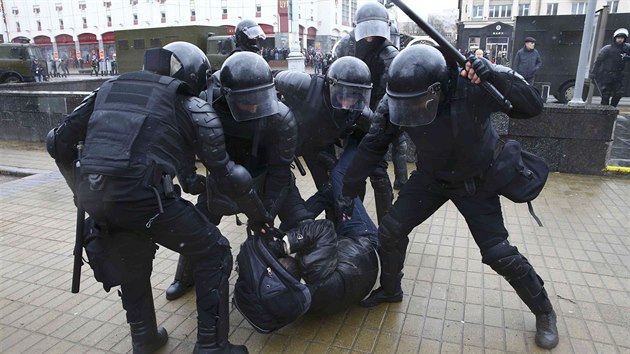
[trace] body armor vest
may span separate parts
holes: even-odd
[[[133,72],[122,75],[103,84],[98,92],[93,112],[89,120],[84,152],[81,162],[81,172],[121,177],[140,177],[150,173],[159,178],[163,174],[176,175],[180,162],[185,160],[181,136],[176,118],[175,99],[181,82],[173,78],[145,72]]]

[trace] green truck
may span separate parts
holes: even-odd
[[[524,37],[536,37],[536,48],[539,52],[543,63],[541,68],[535,75],[535,85],[539,87],[549,86],[549,93],[555,97],[560,103],[566,103],[573,98],[575,87],[575,81],[578,63],[585,18],[585,15],[560,15],[556,16],[519,16],[516,20],[514,32],[514,56],[520,47],[516,43],[522,45]],[[604,45],[612,43],[612,36],[615,30],[621,27],[628,27],[630,23],[630,13],[609,13],[604,38]],[[625,86],[625,96],[630,96],[630,65],[626,65],[624,78]],[[584,99],[588,91],[588,87],[583,92]],[[597,87],[594,94],[599,95]]]
[[[231,51],[233,47],[233,43],[232,36],[227,35],[227,28],[220,26],[202,26],[193,25],[187,26],[156,28],[136,29],[115,31],[118,72],[123,73],[142,69],[145,50],[150,48],[161,47],[169,43],[177,41],[185,41],[196,45],[205,52],[213,68],[217,70]]]
[[[34,59],[38,60],[39,64],[42,68],[42,77],[48,77],[46,65],[46,60],[40,48],[34,44],[6,43],[0,43],[0,84],[8,83],[31,82],[35,80],[31,71]]]

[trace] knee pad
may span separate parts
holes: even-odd
[[[504,277],[509,281],[522,277],[530,271],[532,267],[524,256],[520,254],[517,247],[510,245],[509,241],[505,240],[500,243],[482,252],[482,263],[487,264],[500,275]]]

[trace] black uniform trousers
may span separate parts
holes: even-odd
[[[453,202],[466,221],[476,243],[482,252],[507,239],[508,233],[504,225],[499,196],[482,190],[477,182],[476,191],[468,191],[463,183],[448,183],[437,181],[421,171],[414,171],[407,182],[401,190],[397,199],[379,227],[379,235],[382,251],[391,254],[398,254],[398,259],[382,259],[383,262],[392,262],[396,264],[382,265],[391,274],[396,274],[402,270],[410,233],[413,229],[432,215],[445,203],[449,200]]]
[[[215,294],[221,278],[231,271],[231,264],[224,264],[224,259],[231,258],[229,242],[220,232],[192,203],[178,197],[171,199],[162,198],[163,213],[159,213],[159,208],[156,197],[130,202],[104,202],[102,192],[89,190],[88,182],[81,183],[80,202],[87,212],[97,223],[106,225],[111,232],[118,230],[130,232],[136,236],[145,236],[153,242],[146,247],[155,247],[154,244],[158,244],[186,256],[193,264],[193,275],[196,286],[198,317],[209,327],[215,324],[218,311]],[[143,300],[151,290],[150,277],[152,266],[152,258],[137,257],[132,265],[126,265],[131,269],[135,269],[139,274],[134,276],[134,281],[122,285],[123,299],[123,306],[127,312],[127,318],[130,323],[142,315]],[[140,255],[146,254],[147,249],[125,250],[126,255],[131,255],[136,252]]]

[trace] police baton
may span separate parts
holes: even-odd
[[[400,0],[389,0],[399,8],[426,33],[440,45],[446,55],[455,59],[460,66],[465,67],[467,60],[460,52],[449,43],[446,39],[427,23],[423,20],[402,1]],[[512,104],[490,83],[482,80],[481,84],[484,89],[491,95],[493,99],[501,105],[503,111],[508,113],[512,108]],[[471,56],[471,60],[475,58]]]
[[[78,196],[81,176],[80,173],[80,162],[83,146],[83,142],[79,142],[77,145],[77,149],[78,157],[73,166],[74,180],[77,211],[76,228],[75,243],[73,252],[74,260],[72,279],[72,284],[71,293],[78,293],[80,286],[81,268],[83,264],[82,256],[83,250],[83,244],[85,220],[85,211],[80,204]]]

